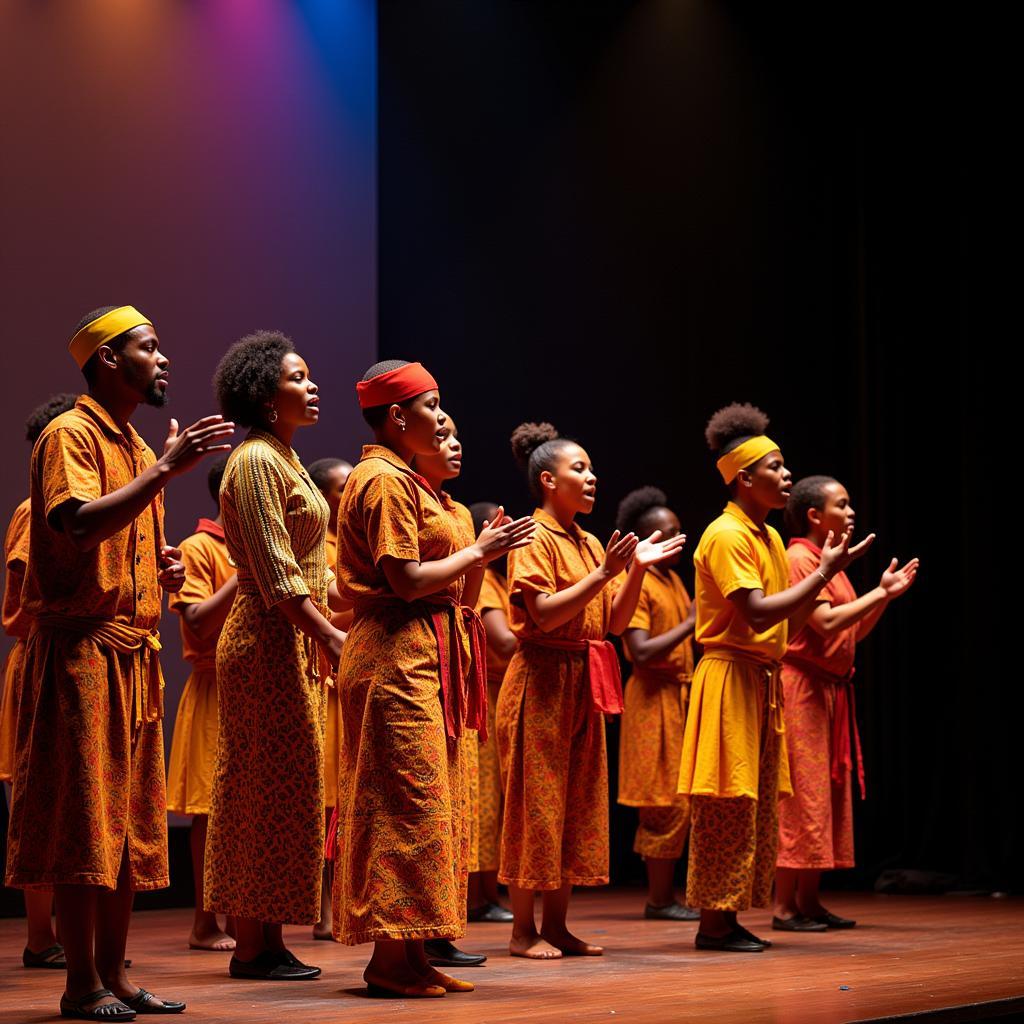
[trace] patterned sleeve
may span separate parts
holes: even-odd
[[[199,537],[191,536],[181,542],[182,561],[186,571],[185,583],[181,590],[172,596],[169,606],[171,610],[178,611],[186,605],[200,603],[212,597],[216,590],[214,585],[216,569],[207,549]]]
[[[420,561],[417,504],[414,492],[415,484],[402,475],[380,472],[368,482],[363,494],[363,516],[369,553],[375,566],[386,556],[405,561]]]
[[[543,528],[535,533],[533,541],[525,547],[510,551],[508,557],[509,596],[513,603],[522,604],[522,594],[527,591],[538,593],[554,594],[558,590],[555,570],[555,557],[554,542]]]
[[[722,595],[726,597],[740,589],[752,590],[756,589],[765,590],[766,584],[760,573],[750,538],[738,530],[723,530],[710,539],[705,556],[707,567]]]
[[[262,598],[268,607],[294,597],[309,596],[310,591],[292,550],[285,517],[290,485],[275,457],[255,444],[241,446],[233,463],[234,504],[249,570],[256,582]]]
[[[65,425],[51,431],[40,441],[35,463],[36,471],[40,476],[45,516],[52,526],[59,529],[59,524],[50,519],[55,510],[69,500],[85,503],[102,497],[102,486],[97,453],[88,435]]]
[[[8,571],[21,566],[22,573],[28,561],[29,549],[29,534],[31,515],[30,507],[27,502],[23,502],[16,508],[11,520],[6,534],[5,553],[6,567]]]

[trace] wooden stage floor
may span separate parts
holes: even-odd
[[[312,940],[305,928],[288,930],[289,945],[301,959],[324,967],[322,979],[303,983],[238,982],[227,977],[227,955],[187,951],[185,944],[191,913],[187,909],[136,913],[128,951],[134,959],[133,979],[151,990],[189,1001],[185,1019],[221,1024],[416,1021],[459,1022],[663,1022],[701,1019],[719,1024],[827,1024],[925,1014],[912,1020],[986,1020],[1024,1011],[1024,901],[953,897],[932,898],[837,894],[827,901],[835,911],[859,919],[855,930],[812,935],[770,932],[767,913],[758,910],[743,917],[750,928],[774,940],[775,948],[759,955],[697,952],[692,945],[695,924],[644,921],[639,917],[643,896],[636,890],[582,892],[575,897],[570,922],[581,935],[606,944],[606,956],[536,964],[507,956],[508,925],[471,924],[464,948],[489,954],[487,966],[460,973],[478,984],[477,992],[434,1000],[373,1000],[365,997],[360,975],[370,947],[351,948]],[[55,1019],[63,974],[21,967],[24,921],[0,919],[0,1023],[23,1024]]]

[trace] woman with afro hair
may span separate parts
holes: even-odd
[[[919,561],[915,558],[900,568],[894,558],[875,587],[859,598],[845,573],[839,571],[820,592],[804,627],[793,634],[782,662],[781,674],[789,763],[794,795],[780,806],[780,843],[775,881],[774,929],[802,931],[851,928],[856,922],[829,912],[820,902],[819,887],[821,871],[854,866],[852,772],[856,763],[862,797],[864,793],[863,767],[856,725],[852,680],[856,645],[872,631],[891,601],[907,592],[916,577]],[[845,486],[827,475],[802,478],[792,489],[784,518],[791,538],[787,553],[791,585],[815,573],[827,535],[852,530],[856,516]]]
[[[851,530],[826,536],[815,572],[791,588],[782,538],[765,520],[772,510],[785,508],[792,482],[778,445],[765,435],[769,419],[750,404],[733,404],[713,414],[705,432],[730,498],[722,514],[706,528],[695,552],[696,640],[704,649],[692,683],[679,775],[679,792],[691,798],[691,822],[687,902],[702,910],[696,948],[757,953],[771,945],[740,926],[736,914],[752,906],[768,907],[778,844],[778,797],[791,792],[786,754],[779,668],[789,632],[801,628],[823,587],[869,546],[873,536],[850,548]]]
[[[464,737],[468,729],[486,728],[486,695],[478,631],[469,628],[462,602],[467,577],[481,574],[486,563],[532,540],[535,524],[527,517],[514,522],[500,511],[471,543],[428,480],[412,468],[416,458],[436,456],[450,430],[436,381],[421,364],[394,360],[374,364],[356,386],[360,407],[376,438],[363,452],[346,485],[339,510],[338,583],[343,597],[353,605],[353,622],[337,676],[343,730],[339,779],[338,846],[334,885],[334,933],[345,944],[375,943],[364,977],[371,994],[436,998],[475,987],[436,970],[428,961],[425,940],[453,940],[465,933],[468,849],[464,809]]]
[[[676,901],[673,882],[676,864],[684,849],[689,823],[689,800],[677,793],[680,757],[693,660],[692,636],[696,610],[680,577],[671,569],[681,558],[681,551],[646,573],[638,603],[623,638],[625,654],[634,667],[626,688],[621,729],[618,803],[639,809],[639,822],[633,850],[644,858],[648,877],[648,896],[644,918],[692,921],[700,914]],[[621,532],[645,535],[657,529],[665,539],[681,534],[680,520],[668,506],[665,493],[654,487],[643,487],[629,493],[620,503],[616,525]]]
[[[604,950],[570,933],[566,921],[572,885],[602,885],[608,882],[608,787],[604,713],[621,713],[622,701],[617,655],[606,634],[622,634],[633,616],[647,569],[676,555],[686,539],[680,535],[661,541],[656,531],[642,541],[634,534],[614,531],[606,551],[597,539],[576,525],[576,516],[593,511],[597,482],[589,455],[579,444],[561,437],[551,424],[523,423],[511,435],[513,454],[526,473],[537,507],[533,515],[540,528],[531,548],[511,552],[508,561],[511,627],[519,642],[503,681],[497,709],[498,747],[506,786],[499,879],[509,886],[514,918],[510,954],[545,961],[568,955],[600,956]],[[542,925],[538,932],[534,915],[534,895],[543,893]]]
[[[240,340],[227,351],[216,371],[215,388],[224,413],[251,431],[229,458],[220,489],[220,507],[228,553],[237,570],[237,590],[216,646],[219,723],[218,758],[212,790],[205,867],[206,910],[236,917],[236,947],[229,968],[233,978],[303,980],[319,976],[320,969],[302,964],[283,944],[282,923],[314,924],[319,918],[324,838],[323,740],[325,708],[320,666],[321,650],[335,666],[345,637],[329,620],[329,573],[324,550],[329,507],[292,448],[294,432],[317,424],[320,396],[306,364],[285,335],[262,330]]]

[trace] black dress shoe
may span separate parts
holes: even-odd
[[[772,944],[771,940],[767,940],[760,937],[751,932],[737,922],[734,927],[736,931],[740,933],[752,941],[760,944],[766,948],[771,948],[773,944]]]
[[[823,924],[830,929],[847,929],[855,927],[856,921],[852,919],[844,918],[827,911],[822,914],[813,916],[810,920]]]
[[[800,915],[796,915],[790,918],[780,918],[773,915],[772,924],[773,930],[796,932],[824,932],[828,930],[827,925],[819,921]]]
[[[457,948],[450,940],[440,939],[424,940],[424,948],[429,963],[434,966],[469,967],[482,965],[487,959],[487,955],[467,953]]]
[[[467,919],[472,922],[505,923],[511,923],[514,919],[512,912],[497,904],[488,902],[470,911]]]
[[[264,950],[256,957],[249,961],[243,961],[233,955],[229,963],[229,972],[231,977],[258,980],[312,980],[321,974],[321,968],[302,964],[288,951]]]
[[[764,952],[765,946],[760,942],[753,941],[742,929],[735,928],[724,936],[710,936],[698,931],[695,938],[695,948],[702,950],[709,950],[752,953]]]
[[[670,904],[662,907],[657,907],[649,903],[645,904],[644,919],[686,921],[695,921],[700,920],[701,915],[699,910],[682,905],[678,901],[674,901]]]

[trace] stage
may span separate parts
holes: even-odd
[[[765,912],[753,912],[743,918],[749,927],[774,941],[774,948],[762,954],[701,953],[692,948],[696,924],[646,921],[639,917],[643,896],[637,889],[578,893],[569,920],[583,936],[607,945],[605,957],[545,963],[511,959],[507,954],[508,925],[473,924],[462,946],[491,956],[485,967],[455,973],[479,983],[477,992],[434,1000],[371,1000],[365,996],[360,977],[370,947],[350,948],[310,939],[308,929],[289,929],[289,945],[300,958],[325,969],[320,980],[301,983],[241,982],[227,977],[228,955],[187,951],[185,945],[191,914],[188,910],[138,912],[129,943],[134,980],[157,993],[188,1000],[187,1018],[216,1024],[433,1020],[448,1022],[597,1021],[660,1022],[701,1019],[721,1024],[827,1024],[911,1016],[916,1020],[967,1021],[1024,1015],[1024,901],[960,897],[928,898],[838,894],[827,900],[830,907],[861,922],[855,930],[814,935],[771,932]],[[0,1024],[22,1024],[55,1019],[63,974],[21,967],[24,920],[0,919],[0,983],[3,989]]]

